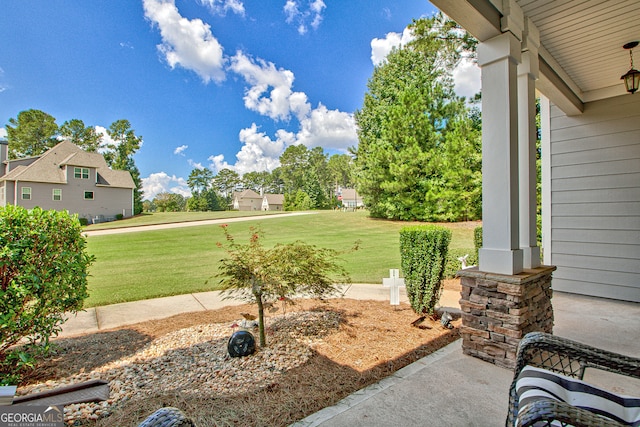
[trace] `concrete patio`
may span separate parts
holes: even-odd
[[[343,427],[365,426],[369,427],[406,426],[504,426],[508,402],[508,391],[512,378],[511,371],[463,354],[460,340],[399,371],[393,376],[349,396],[335,406],[327,408],[296,423],[295,427]],[[556,292],[553,298],[555,317],[554,334],[630,356],[640,356],[640,304],[582,296]],[[640,382],[607,376],[590,379],[588,370],[585,379],[603,386],[614,386],[617,393],[640,396]]]

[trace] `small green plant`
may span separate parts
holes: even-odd
[[[118,220],[122,220],[124,216],[122,215],[124,214],[119,213],[115,215],[115,219]]]
[[[226,238],[226,244],[218,242],[218,246],[224,249],[229,257],[220,260],[219,273],[224,291],[232,297],[249,300],[257,303],[260,340],[260,347],[266,347],[266,340],[264,322],[264,309],[280,301],[290,301],[293,296],[327,297],[337,292],[337,284],[351,283],[349,275],[339,262],[339,253],[331,249],[321,248],[298,241],[287,244],[278,244],[272,248],[265,248],[262,243],[263,233],[258,229],[251,226],[249,242],[245,244],[237,243],[225,225],[221,225]]]
[[[65,212],[47,211],[37,208],[30,210],[8,204],[0,210],[0,384],[16,383],[25,369],[33,367],[37,358],[49,351],[49,337],[57,335],[66,319],[66,312],[75,313],[82,309],[84,300],[87,296],[87,269],[94,259],[85,253],[86,243],[79,220]]]
[[[82,217],[78,219],[78,220],[81,226],[87,226],[89,222],[87,218]]]
[[[480,259],[479,258],[479,249],[482,247],[483,243],[483,229],[480,225],[480,227],[476,227],[474,230],[474,240],[475,252],[476,260]]]
[[[407,293],[411,306],[416,313],[421,315],[434,314],[435,308],[441,294],[441,283],[446,265],[448,247],[451,237],[451,231],[443,227],[431,225],[419,226],[403,227],[400,231],[401,266],[403,271]]]

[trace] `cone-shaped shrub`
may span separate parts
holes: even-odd
[[[443,227],[429,225],[425,226],[417,226],[403,227],[400,231],[401,266],[405,280],[405,284],[409,301],[414,311],[419,314],[433,314],[441,293],[441,283],[445,268],[448,246],[451,239],[451,231]]]

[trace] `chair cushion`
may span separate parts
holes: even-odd
[[[640,426],[640,398],[618,395],[588,384],[583,381],[546,370],[529,366],[525,366],[519,375],[516,384],[516,393],[518,397],[518,403],[520,410],[525,404],[538,399],[551,399],[584,409],[630,426]]]

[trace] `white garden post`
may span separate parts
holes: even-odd
[[[383,286],[390,288],[390,305],[399,305],[400,296],[399,295],[399,288],[405,286],[404,279],[399,277],[399,269],[389,269],[390,278],[383,278]]]

